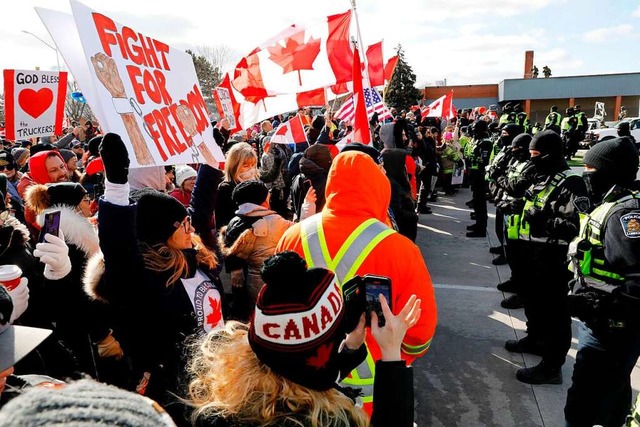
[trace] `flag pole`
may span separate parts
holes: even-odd
[[[365,81],[367,89],[371,87],[368,72],[368,63],[367,65],[366,51],[363,44],[359,22],[359,18],[357,12],[356,4],[356,0],[350,0],[352,6],[352,10],[355,17],[358,43],[359,47],[358,50],[366,53],[361,58],[364,65],[363,80]]]

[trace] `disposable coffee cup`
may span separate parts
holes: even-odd
[[[14,289],[19,285],[22,275],[22,270],[16,265],[2,265],[0,268],[0,284],[10,291]]]

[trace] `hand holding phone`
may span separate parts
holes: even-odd
[[[365,275],[362,279],[364,288],[367,326],[371,326],[371,313],[375,311],[378,322],[378,326],[381,327],[385,326],[386,321],[378,295],[382,294],[386,299],[391,310],[392,293],[391,290],[391,279],[387,277],[372,275]]]
[[[47,233],[57,237],[59,236],[60,220],[61,211],[55,210],[45,214],[44,226],[43,224],[39,238],[40,243],[46,242],[44,237]]]
[[[421,313],[421,300],[416,297],[416,295],[412,295],[398,315],[393,315],[384,295],[380,297],[381,308],[386,317],[386,323],[383,327],[375,325],[377,316],[375,312],[372,315],[375,324],[371,328],[371,332],[379,347],[381,352],[381,360],[386,361],[397,361],[401,360],[401,345],[407,330],[415,325],[419,320]]]

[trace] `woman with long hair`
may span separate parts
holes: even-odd
[[[226,226],[234,216],[238,207],[233,201],[231,196],[235,186],[241,182],[258,179],[257,158],[256,154],[252,147],[246,142],[241,142],[233,145],[226,155],[226,159],[224,171],[224,179],[220,184],[218,188],[218,194],[215,206],[215,215],[216,229]]]
[[[346,376],[350,370],[366,357],[364,301],[358,306],[346,301],[333,273],[323,268],[307,269],[304,260],[294,252],[284,252],[267,259],[262,273],[265,284],[259,294],[252,322],[248,325],[229,321],[223,330],[209,333],[195,349],[190,369],[189,402],[193,408],[192,421],[198,426],[358,426],[413,426],[413,395],[412,372],[400,357],[400,346],[406,330],[415,324],[420,315],[420,301],[413,295],[397,316],[393,315],[382,294],[379,299],[386,323],[381,328],[374,310],[371,314],[371,330],[382,352],[382,360],[377,362],[374,389],[374,409],[371,422],[361,408],[355,406],[353,399],[358,391],[337,386],[336,381]]]
[[[181,393],[185,369],[185,341],[189,336],[205,333],[224,326],[223,303],[224,292],[218,276],[218,264],[214,253],[203,245],[198,234],[208,233],[207,229],[198,229],[212,214],[216,188],[222,177],[220,171],[206,165],[200,167],[189,210],[171,196],[149,189],[139,191],[137,203],[129,203],[128,172],[129,159],[126,147],[117,134],[106,134],[103,140],[100,151],[106,174],[104,197],[100,201],[100,210],[98,226],[103,257],[101,278],[99,269],[95,269],[85,279],[85,285],[93,296],[109,302],[114,309],[116,320],[114,334],[121,343],[125,356],[130,358],[132,369],[130,388],[161,403],[179,424],[186,424],[183,408],[175,397]]]

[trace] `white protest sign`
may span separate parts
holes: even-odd
[[[236,120],[233,109],[233,105],[230,92],[227,88],[222,87],[218,87],[215,89],[217,97],[215,101],[219,102],[218,107],[222,112],[222,117],[228,119],[230,124],[230,129],[236,129],[237,125]]]
[[[73,16],[82,48],[85,72],[74,75],[83,89],[90,85],[95,91],[95,96],[88,95],[87,101],[92,108],[100,112],[98,118],[103,129],[121,135],[129,150],[132,167],[206,162],[211,164],[224,160],[223,154],[214,141],[207,110],[198,82],[191,56],[156,39],[147,36],[128,26],[121,25],[105,15],[97,12],[76,1],[71,1]],[[45,22],[57,45],[60,38],[55,35],[59,32],[56,22]]]
[[[67,85],[67,72],[51,72],[35,70],[4,70],[5,118],[6,138],[10,140],[16,140],[62,133],[62,123],[64,116],[64,109]]]

